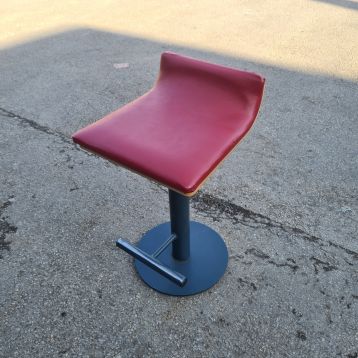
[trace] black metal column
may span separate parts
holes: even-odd
[[[190,213],[189,204],[190,198],[174,191],[169,189],[170,218],[171,222],[171,233],[176,235],[176,238],[173,242],[172,247],[172,255],[174,259],[183,261],[188,259],[190,255],[190,234],[189,211]]]

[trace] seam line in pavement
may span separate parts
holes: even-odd
[[[0,114],[1,116],[10,118],[17,119],[21,124],[29,126],[36,130],[40,131],[47,134],[53,135],[58,137],[63,141],[67,143],[73,144],[72,140],[64,134],[60,132],[53,130],[50,128],[46,126],[40,124],[32,120],[16,114],[12,112],[1,107],[0,108]]]
[[[253,228],[267,228],[265,229],[276,228],[288,234],[293,234],[307,241],[314,242],[321,246],[325,243],[338,249],[342,250],[353,257],[354,259],[358,259],[358,253],[343,246],[330,241],[325,241],[318,237],[307,233],[304,230],[281,223],[259,213],[257,213],[226,200],[219,198],[207,193],[198,193],[192,200],[194,204],[194,208],[206,214],[215,221],[226,218],[231,220],[234,225],[238,223]],[[82,150],[68,137],[62,133],[40,124],[35,121],[22,116],[0,107],[0,115],[9,118],[17,119],[20,124],[29,126],[34,129],[59,138],[64,142],[72,145],[78,150],[85,153],[90,156],[94,154]]]
[[[256,228],[269,229],[277,229],[289,235],[293,235],[307,241],[315,243],[321,247],[328,245],[340,250],[351,256],[356,260],[358,259],[358,253],[343,246],[330,241],[326,241],[321,238],[310,234],[299,228],[284,224],[259,213],[250,210],[226,200],[219,198],[207,193],[202,192],[197,194],[192,200],[194,208],[198,211],[203,213],[214,221],[219,221],[225,219],[229,220],[234,224],[240,224],[254,229]]]

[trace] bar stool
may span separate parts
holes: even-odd
[[[198,60],[166,51],[161,57],[159,77],[152,89],[141,97],[77,132],[72,137],[75,142],[85,149],[167,187],[169,192],[170,222],[161,224],[148,231],[135,246],[120,238],[116,241],[116,245],[134,257],[136,270],[145,283],[157,291],[174,296],[192,295],[206,290],[214,285],[222,276],[226,270],[228,259],[227,247],[219,234],[208,226],[189,220],[189,199],[196,193],[203,183],[246,134],[252,125],[257,115],[263,94],[264,80],[259,75]]]

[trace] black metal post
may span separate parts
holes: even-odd
[[[176,235],[176,239],[173,241],[172,248],[172,254],[175,259],[183,261],[188,259],[190,255],[190,233],[189,210],[189,197],[185,196],[174,191],[169,189],[170,218],[171,222],[171,233]]]

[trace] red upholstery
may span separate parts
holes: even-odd
[[[161,55],[160,75],[155,85],[148,93],[74,134],[73,140],[85,148],[119,164],[165,185],[186,195],[192,194],[249,130],[253,123],[258,112],[263,92],[264,79],[258,75],[197,60],[172,53],[166,52]]]

